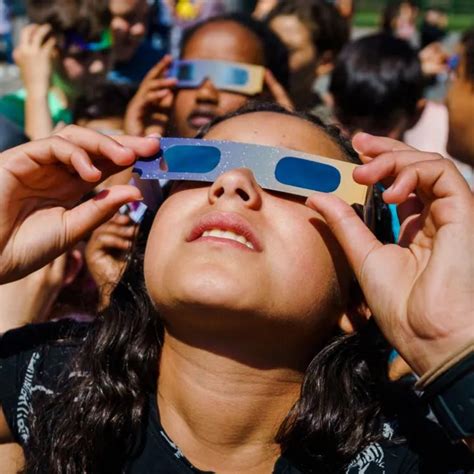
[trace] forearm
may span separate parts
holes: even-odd
[[[20,280],[8,284],[0,285],[0,306],[1,310],[0,321],[0,334],[12,329],[23,326],[27,324],[44,320],[49,312],[57,292],[56,288],[51,288],[44,279],[39,278],[44,270],[43,269]]]
[[[47,137],[53,132],[53,123],[48,103],[48,96],[47,92],[36,92],[32,91],[27,93],[25,108],[25,132],[28,137],[33,140]]]

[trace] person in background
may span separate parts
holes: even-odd
[[[310,110],[327,103],[327,86],[334,63],[341,49],[349,39],[350,29],[348,21],[342,17],[336,7],[321,0],[282,0],[277,5],[267,16],[267,23],[270,27],[281,39],[288,49],[289,53],[290,79],[289,94],[298,110]],[[317,79],[322,95],[313,90]]]
[[[0,152],[13,147],[19,145],[28,141],[29,139],[24,133],[22,129],[17,125],[10,120],[0,114]]]
[[[266,19],[271,10],[276,7],[280,0],[257,0],[255,3],[254,9],[252,13],[252,16],[257,19],[263,21]]]
[[[382,31],[388,34],[392,34],[397,37],[406,40],[413,46],[419,47],[419,40],[416,23],[419,12],[419,10],[413,0],[392,0],[384,9],[382,15]]]
[[[21,127],[31,139],[41,138],[49,135],[58,122],[72,123],[72,109],[77,99],[88,89],[95,88],[104,80],[110,65],[111,56],[110,15],[106,0],[47,0],[40,2],[30,0],[27,6],[28,15],[32,23],[22,30],[20,41],[14,52],[14,58],[20,70],[24,88],[0,98],[0,113]]]
[[[288,107],[292,105],[284,89],[288,82],[288,57],[286,48],[275,34],[264,24],[244,14],[232,14],[215,17],[198,24],[186,31],[182,42],[180,60],[211,60],[236,62],[262,66],[266,68],[264,79],[265,87],[260,94],[254,96],[218,89],[209,78],[205,80],[196,88],[176,88],[176,79],[167,77],[167,73],[173,59],[168,55],[153,68],[142,83],[137,93],[128,106],[125,118],[125,130],[127,134],[142,136],[153,133],[183,137],[193,137],[199,129],[216,117],[235,110],[252,99],[272,99]]]
[[[10,9],[9,0],[0,0],[0,63],[5,62],[12,62],[13,41],[12,34],[12,27],[10,14]]]
[[[113,37],[114,65],[108,76],[111,81],[119,83],[124,83],[138,86],[148,72],[164,55],[163,42],[155,37],[156,33],[153,28],[156,12],[149,4],[147,0],[109,0],[109,7],[112,15],[111,26]]]
[[[199,23],[215,16],[220,16],[227,12],[224,0],[162,0],[161,4],[167,11],[167,15],[171,22],[170,43],[169,52],[174,56],[179,56],[179,49],[184,31]]]
[[[108,135],[122,134],[124,126],[124,117],[128,104],[135,93],[136,89],[126,84],[119,84],[108,82],[95,89],[90,91],[77,100],[73,113],[73,120],[75,124],[95,130]]]
[[[465,32],[458,47],[459,57],[459,63],[451,82],[446,101],[449,119],[449,131],[447,147],[449,153],[456,161],[462,173],[474,191],[474,174],[473,170],[474,164],[474,28]]]
[[[405,133],[417,123],[425,105],[423,98],[423,76],[420,62],[417,53],[406,41],[384,33],[379,33],[361,38],[348,44],[339,55],[334,68],[329,88],[334,105],[334,117],[349,136],[361,131],[378,135],[382,135],[401,140]]]
[[[83,258],[80,249],[73,249],[60,256],[44,267],[17,281],[0,285],[1,316],[0,321],[0,335],[11,329],[29,324],[44,322],[51,319],[53,308],[62,289],[73,283],[83,267]]]
[[[427,9],[424,13],[420,31],[420,46],[422,49],[432,43],[440,42],[445,38],[447,33],[448,17],[447,13],[442,7],[433,7]]]

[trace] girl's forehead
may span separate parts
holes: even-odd
[[[212,127],[204,138],[212,140],[229,140],[238,142],[288,148],[293,150],[327,157],[344,161],[349,161],[341,148],[323,129],[308,121],[298,117],[272,112],[253,112],[228,119]]]

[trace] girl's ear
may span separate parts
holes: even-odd
[[[68,252],[66,266],[63,283],[63,287],[67,286],[73,283],[77,276],[81,270],[84,264],[84,259],[82,254],[80,250],[76,249]]]

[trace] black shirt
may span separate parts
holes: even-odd
[[[71,362],[90,326],[88,323],[77,323],[69,321],[27,326],[17,330],[7,332],[0,340],[0,402],[11,431],[16,441],[23,445],[27,444],[30,436],[30,421],[34,413],[33,395],[38,391],[43,396],[49,397],[60,390],[59,381],[61,375],[69,377],[81,376],[71,369]],[[414,431],[415,449],[409,443],[397,444],[388,442],[394,433],[393,425],[387,424],[383,427],[388,443],[374,443],[365,448],[350,464],[346,471],[347,474],[405,474],[426,473],[459,474],[468,472],[472,458],[463,448],[451,446],[442,435],[432,436],[431,429],[421,436]],[[178,447],[169,437],[161,425],[155,394],[149,394],[148,414],[143,431],[143,438],[134,457],[130,459],[124,469],[126,474],[189,474],[204,473],[189,462]],[[304,474],[297,468],[298,463],[281,456],[275,464],[273,474]]]

